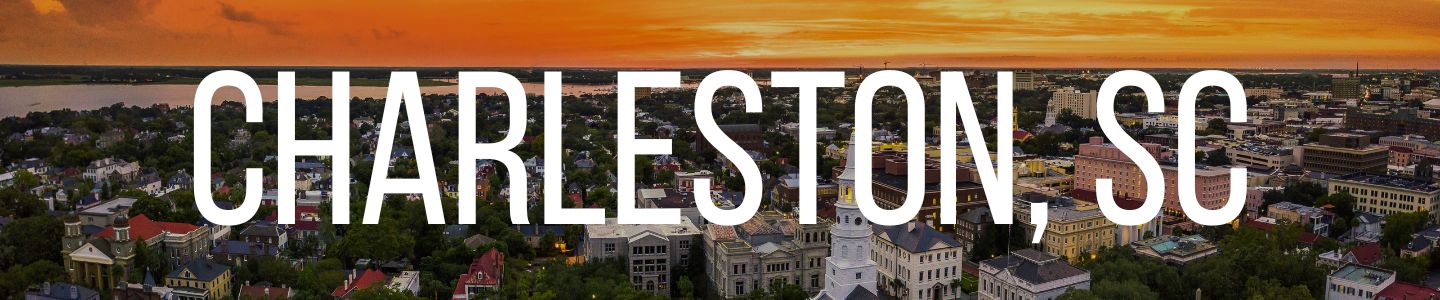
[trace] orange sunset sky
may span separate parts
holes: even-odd
[[[840,67],[865,66],[916,67],[922,64],[957,67],[1080,67],[1129,68],[1175,67],[1218,68],[1353,68],[1357,61],[1363,68],[1440,69],[1440,0],[1329,1],[1123,0],[1087,1],[907,1],[787,0],[735,3],[731,1],[416,1],[138,0],[0,0],[0,64],[136,65],[420,66],[495,67]]]

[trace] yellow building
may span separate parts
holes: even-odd
[[[1116,246],[1116,225],[1107,219],[1096,204],[1085,202],[1077,202],[1067,197],[1052,197],[1036,194],[1027,194],[1017,197],[1015,203],[1015,219],[1024,225],[1030,238],[1035,233],[1035,225],[1030,223],[1030,203],[1049,202],[1046,222],[1041,243],[1041,250],[1054,255],[1065,257],[1074,263],[1078,258],[1091,255],[1105,247]]]
[[[231,286],[231,272],[228,266],[213,263],[203,259],[194,259],[184,266],[171,272],[165,279],[166,285],[174,289],[177,300],[224,299],[233,297]]]
[[[78,283],[96,290],[101,290],[113,287],[128,275],[135,255],[134,251],[136,242],[132,237],[128,218],[119,217],[113,222],[112,229],[93,237],[87,237],[82,231],[81,219],[72,213],[64,218],[65,234],[62,239],[62,256],[64,266],[68,273],[70,282]]]
[[[1354,173],[1330,179],[1328,186],[1330,193],[1346,192],[1356,198],[1356,211],[1369,213],[1383,216],[1391,214],[1427,211],[1431,220],[1440,220],[1440,189],[1426,181],[1396,176],[1362,173]]]

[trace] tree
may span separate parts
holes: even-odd
[[[1428,267],[1430,263],[1428,256],[1416,256],[1407,258],[1399,257],[1387,257],[1381,264],[1382,268],[1393,270],[1396,272],[1397,280],[1409,282],[1425,282]]]
[[[13,266],[26,265],[38,261],[61,261],[60,253],[61,237],[64,236],[62,223],[59,219],[45,215],[39,215],[19,219],[14,221],[6,227],[4,231],[0,231],[0,259],[0,266]]]
[[[404,300],[407,299],[417,300],[424,299],[402,291],[388,288],[386,285],[377,284],[370,287],[356,291],[351,294],[350,299],[357,300],[375,300],[398,299]]]
[[[1231,160],[1226,154],[1226,150],[1222,148],[1218,150],[1206,153],[1205,154],[1203,164],[1209,166],[1223,166],[1231,164]]]
[[[1385,225],[1382,229],[1381,241],[1390,250],[1397,251],[1412,239],[1410,235],[1424,228],[1428,217],[1428,212],[1422,211],[1417,212],[1399,213],[1387,215],[1383,219]]]
[[[330,250],[332,255],[345,261],[352,261],[359,258],[368,258],[380,260],[388,260],[409,256],[415,244],[414,236],[402,233],[395,225],[382,221],[381,224],[358,224],[348,226],[349,230]]]
[[[19,189],[23,190],[27,190],[34,187],[39,186],[40,180],[36,175],[32,173],[27,170],[20,170],[15,172],[14,179],[14,185]]]
[[[681,295],[680,299],[695,299],[695,294],[694,285],[689,276],[682,276],[680,280],[677,284],[677,288],[679,289]]]
[[[1284,286],[1276,280],[1266,280],[1252,276],[1247,279],[1245,286],[1245,293],[1248,299],[1279,300],[1305,300],[1314,299],[1307,288],[1302,285]]]

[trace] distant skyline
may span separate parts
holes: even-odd
[[[0,27],[0,64],[179,66],[354,66],[675,68],[866,67],[912,68],[926,66],[1035,68],[1233,68],[1256,69],[1352,69],[1358,61],[1362,69],[1440,69],[1440,0],[1368,1],[1177,1],[1117,0],[1061,2],[1025,0],[993,1],[850,1],[788,0],[741,4],[716,1],[701,3],[627,0],[603,2],[461,1],[333,1],[297,2],[270,0],[208,2],[176,0],[0,0],[0,18],[10,25]]]

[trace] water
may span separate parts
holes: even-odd
[[[187,84],[151,84],[147,85],[67,85],[0,87],[0,117],[22,116],[30,112],[66,109],[79,110],[91,110],[123,102],[127,106],[147,107],[156,104],[168,104],[174,106],[193,106],[197,85]],[[614,85],[596,85],[564,84],[562,94],[575,95],[613,92]],[[350,91],[351,97],[383,99],[387,93],[388,87],[365,86],[351,86]],[[331,96],[331,86],[297,86],[295,92],[297,98],[306,99]],[[227,100],[237,101],[242,99],[241,93],[236,88],[221,88],[214,97],[215,104]],[[421,92],[425,94],[450,94],[458,92],[456,86],[421,86]],[[273,101],[276,97],[276,85],[259,85],[265,101]],[[522,83],[527,94],[543,94],[543,83]],[[482,88],[482,92],[495,93],[499,90],[488,91]]]

